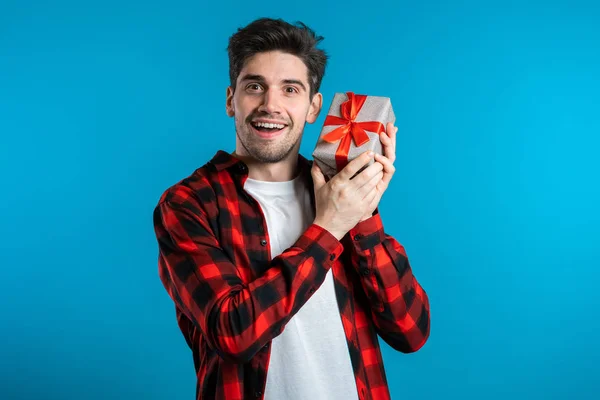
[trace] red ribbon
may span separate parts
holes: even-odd
[[[342,117],[328,115],[325,120],[324,126],[333,125],[342,125],[323,136],[322,140],[333,143],[339,140],[340,142],[335,155],[337,170],[338,172],[347,165],[349,152],[352,140],[357,148],[370,141],[366,131],[374,132],[380,134],[386,130],[382,123],[376,121],[356,122],[355,120],[365,101],[368,96],[362,95],[356,95],[352,92],[347,92],[348,100],[340,105],[340,111]]]

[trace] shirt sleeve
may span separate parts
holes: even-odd
[[[316,225],[311,225],[291,247],[272,260],[266,273],[252,282],[244,282],[241,278],[238,269],[223,251],[215,234],[211,229],[206,213],[198,203],[187,197],[185,201],[161,200],[154,210],[154,224],[159,250],[159,271],[162,283],[176,305],[204,335],[209,346],[213,348],[224,358],[237,362],[247,362],[266,344],[281,332],[288,321],[311,296],[324,280],[327,272],[343,250],[341,243],[327,231]]]
[[[357,224],[349,233],[348,238],[351,254],[352,266],[360,276],[360,281],[369,303],[371,311],[371,318],[379,335],[393,348],[404,353],[414,352],[423,346],[428,338],[430,329],[430,312],[428,296],[414,276],[404,248],[399,242],[384,232],[380,214],[376,212],[372,217]]]

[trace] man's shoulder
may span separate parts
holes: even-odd
[[[178,204],[192,200],[203,202],[210,201],[215,195],[215,188],[219,183],[218,175],[224,172],[222,156],[223,152],[219,151],[214,157],[185,177],[165,189],[162,193],[159,199],[159,204],[166,202]]]

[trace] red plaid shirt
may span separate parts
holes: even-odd
[[[269,361],[271,340],[282,332],[287,323],[323,282],[328,271],[332,269],[339,308],[360,400],[389,399],[390,395],[377,336],[402,353],[414,352],[423,346],[429,335],[429,303],[427,295],[413,275],[403,246],[384,232],[379,214],[361,222],[340,241],[318,225],[312,224],[294,244],[277,257],[271,258],[266,221],[258,204],[243,188],[249,170],[245,164],[224,151],[219,151],[212,160],[164,192],[154,212],[154,223],[159,249],[159,273],[163,284],[174,303],[178,324],[192,352],[197,376],[196,399],[238,399],[263,398]],[[310,162],[299,154],[299,167],[314,199]]]

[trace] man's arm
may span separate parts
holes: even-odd
[[[172,300],[204,335],[209,346],[214,349],[224,358],[237,362],[247,362],[266,344],[280,333],[289,320],[312,295],[312,289],[317,289],[323,282],[327,272],[343,250],[341,243],[327,231],[314,224],[309,227],[294,245],[272,260],[269,268],[264,275],[249,283],[243,282],[236,267],[221,248],[203,209],[185,189],[179,189],[174,198],[183,199],[175,201],[161,200],[154,212],[154,223],[160,254],[160,277]]]
[[[360,276],[360,281],[370,305],[371,317],[378,333],[392,348],[405,353],[414,352],[421,348],[428,339],[430,330],[430,313],[428,296],[414,276],[405,251],[404,247],[384,231],[379,213],[376,212],[374,216],[358,223],[345,239],[345,245],[350,248],[352,266]]]
[[[358,273],[371,310],[371,318],[379,335],[394,349],[406,353],[416,351],[421,348],[429,337],[430,327],[430,313],[428,296],[413,275],[404,247],[393,238],[385,233],[378,210],[378,206],[383,194],[387,189],[395,171],[394,166],[397,128],[391,122],[386,125],[386,131],[380,135],[384,155],[376,154],[375,161],[383,166],[383,176],[374,189],[375,195],[370,206],[357,225],[352,228],[343,240],[346,247],[350,247],[350,257],[352,266]]]

